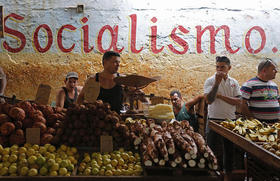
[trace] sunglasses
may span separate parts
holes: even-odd
[[[276,67],[277,67],[275,63],[274,63],[272,59],[268,58],[265,58],[266,61],[265,62],[261,67],[260,70],[261,70],[267,66],[268,64],[271,65],[271,64],[275,66]]]

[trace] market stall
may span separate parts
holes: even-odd
[[[227,121],[220,123],[214,121],[210,121],[209,124],[210,128],[222,136],[241,148],[247,152],[245,165],[247,166],[247,178],[251,177],[255,180],[272,180],[276,179],[280,177],[279,173],[280,167],[280,158],[274,149],[274,153],[266,149],[264,145],[269,144],[275,144],[277,139],[273,139],[272,136],[277,138],[277,134],[273,134],[278,130],[273,128],[273,126],[269,127],[265,127],[267,132],[261,131],[257,132],[259,137],[254,137],[253,132],[250,132],[250,128],[255,129],[254,124],[248,124],[249,128],[247,128],[243,125],[241,128],[237,127],[239,123],[240,118],[237,123],[231,121]],[[264,130],[261,125],[263,123],[256,122],[256,126],[258,126],[260,130]],[[268,139],[260,140],[264,138],[264,137],[268,138]],[[240,125],[244,123],[242,123],[246,121],[240,122]],[[269,140],[269,138],[274,140],[269,141]],[[245,135],[250,134],[247,136]]]
[[[0,141],[2,146],[0,150],[1,155],[0,174],[2,178],[12,180],[53,179],[82,180],[97,179],[104,180],[108,179],[123,180],[181,180],[185,179],[192,180],[216,180],[220,178],[216,175],[217,165],[217,160],[199,133],[194,132],[187,121],[173,121],[171,124],[161,119],[160,124],[154,119],[148,118],[123,118],[115,112],[110,110],[110,105],[99,100],[92,104],[74,105],[68,109],[56,108],[46,105],[41,105],[24,101],[14,105],[6,103],[0,105]],[[158,116],[162,118],[161,111],[170,111],[168,105],[156,105],[150,112],[150,117]],[[39,130],[39,134],[33,133],[33,141],[40,141],[36,144],[31,144],[26,131],[31,129]],[[111,141],[102,142],[102,136],[111,137]],[[102,151],[102,147],[110,147],[110,143],[113,149],[109,151]]]

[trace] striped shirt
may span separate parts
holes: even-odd
[[[245,82],[241,88],[242,98],[248,101],[249,107],[249,109],[252,113],[255,118],[262,120],[278,120],[280,117],[280,109],[278,99],[279,101],[279,93],[277,85],[272,81],[263,81],[261,80],[257,77],[255,77]]]

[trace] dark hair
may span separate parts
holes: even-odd
[[[102,64],[104,64],[104,60],[107,60],[114,56],[120,57],[120,54],[116,52],[112,51],[108,51],[104,53],[102,59]]]
[[[260,72],[265,68],[270,67],[268,66],[272,65],[276,66],[276,64],[272,59],[268,58],[265,58],[259,63],[258,68],[258,74]]]
[[[173,95],[177,94],[179,98],[182,98],[181,94],[179,90],[173,90],[170,92],[170,96],[175,96]]]
[[[224,56],[217,56],[216,58],[216,62],[224,62],[228,65],[230,65],[230,61],[228,57]]]

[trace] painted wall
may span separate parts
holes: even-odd
[[[42,83],[50,84],[53,88],[51,100],[55,99],[56,90],[63,85],[64,77],[68,71],[77,71],[80,76],[80,84],[82,84],[88,75],[102,70],[101,59],[103,53],[107,50],[114,50],[120,52],[122,57],[120,73],[136,73],[147,76],[162,76],[162,80],[152,84],[143,90],[147,93],[154,93],[158,95],[168,96],[171,89],[179,89],[188,97],[203,93],[203,84],[206,78],[212,75],[215,71],[215,56],[220,55],[227,55],[232,61],[233,67],[230,74],[241,83],[256,75],[256,67],[261,57],[271,57],[278,61],[280,45],[280,25],[279,21],[280,13],[280,3],[276,1],[237,1],[227,2],[220,0],[216,1],[212,0],[206,2],[193,0],[185,1],[173,0],[171,4],[170,1],[148,0],[141,1],[125,0],[120,1],[98,0],[71,0],[67,1],[51,0],[40,1],[34,0],[0,0],[0,5],[4,5],[4,13],[5,37],[1,39],[0,56],[0,64],[4,69],[8,78],[8,85],[6,91],[6,95],[10,96],[14,94],[21,99],[34,99],[38,85]],[[77,4],[83,4],[85,10],[81,13],[77,13]],[[275,81],[279,83],[278,76]]]

